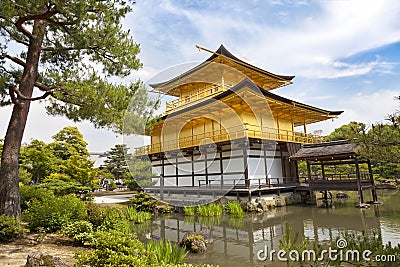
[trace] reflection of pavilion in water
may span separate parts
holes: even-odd
[[[233,218],[225,216],[221,217],[219,222],[206,222],[207,219],[214,220],[211,218],[200,218],[188,217],[193,220],[188,222],[186,217],[177,217],[163,220],[159,220],[154,222],[159,228],[151,233],[154,235],[158,235],[162,238],[177,241],[181,240],[184,234],[193,231],[199,231],[205,228],[211,228],[214,242],[204,256],[194,255],[189,256],[190,262],[197,263],[205,263],[220,264],[220,266],[259,266],[263,263],[257,259],[257,252],[267,246],[268,251],[275,250],[279,250],[279,240],[282,240],[285,229],[285,222],[288,221],[292,229],[292,233],[298,233],[302,236],[308,237],[312,241],[328,244],[336,239],[340,232],[358,232],[362,230],[375,230],[380,231],[379,211],[377,206],[375,206],[375,216],[367,216],[363,210],[356,210],[352,207],[352,212],[348,212],[341,214],[335,210],[329,209],[320,209],[305,207],[288,207],[276,209],[274,213],[255,214],[250,218]],[[287,266],[280,263],[273,265],[267,266]],[[218,224],[216,226],[207,227],[212,223]],[[204,222],[198,219],[206,219]]]

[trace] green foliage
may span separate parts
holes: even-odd
[[[294,238],[293,235],[292,230],[288,223],[289,222],[285,222],[285,231],[283,235],[282,240],[279,241],[279,248],[282,250],[286,251],[287,255],[288,255],[290,251],[296,251],[301,255],[304,250],[306,250],[309,243],[309,241],[307,238],[303,239],[300,240],[300,236],[298,232],[294,234]],[[294,266],[292,262],[288,261],[286,266]],[[299,259],[299,262],[302,266],[303,262],[301,256]]]
[[[194,216],[196,211],[196,207],[194,206],[188,206],[184,207],[184,214],[187,216]]]
[[[93,225],[96,230],[104,231],[113,230],[118,230],[125,233],[129,233],[131,230],[131,224],[127,220],[124,212],[121,207],[102,207],[98,205],[93,204],[86,205],[87,216],[87,220]]]
[[[237,201],[229,201],[226,206],[225,209],[226,207],[227,212],[231,215],[235,217],[243,217],[245,216],[245,212],[244,211],[240,205]]]
[[[340,127],[334,130],[331,134],[327,136],[327,141],[349,140],[354,140],[352,139],[357,138],[362,134],[366,132],[366,126],[364,123],[356,122],[353,121],[348,124]]]
[[[70,223],[67,224],[62,227],[62,234],[71,238],[73,238],[76,245],[84,245],[84,243],[92,240],[93,234],[93,226],[90,222],[83,220],[79,221],[77,221]]]
[[[127,186],[131,190],[140,190],[143,188],[149,187],[153,186],[156,182],[152,181],[152,177],[154,177],[154,173],[153,175],[152,170],[151,162],[148,160],[144,160],[137,157],[130,157],[128,161],[127,162],[128,164],[131,177],[131,180],[126,181]]]
[[[135,208],[131,207],[127,207],[124,211],[125,218],[130,221],[132,221],[136,223],[142,223],[146,221],[151,219],[152,215],[151,213],[142,211],[138,212],[137,212]]]
[[[138,211],[143,211],[152,213],[154,212],[157,205],[157,200],[152,197],[145,192],[138,192],[134,197],[130,199],[130,204]]]
[[[22,147],[21,150],[20,160],[21,162],[20,168],[30,173],[34,182],[37,183],[41,182],[44,178],[48,177],[51,173],[57,172],[59,163],[57,159],[53,153],[54,152],[47,144],[42,141],[36,140],[32,140],[26,147]]]
[[[8,241],[11,241],[21,236],[25,231],[25,230],[20,224],[19,220],[14,217],[10,217],[2,214],[1,216],[0,214],[0,243]]]
[[[160,213],[166,214],[167,213],[172,213],[173,211],[173,207],[167,204],[163,205],[157,207],[157,212]]]
[[[374,262],[375,266],[388,267],[397,267],[400,260],[400,244],[394,247],[389,243],[385,245],[383,244],[382,237],[380,233],[372,232],[369,233],[362,229],[361,233],[342,232],[337,238],[331,245],[334,249],[339,249],[337,245],[339,238],[345,239],[347,244],[345,250],[356,250],[361,253],[366,250],[370,250],[372,253],[368,258],[374,259],[376,255],[395,255],[395,261],[379,262]],[[360,256],[361,260],[360,262],[354,262],[352,266],[366,266],[371,263],[363,260]],[[333,262],[334,266],[341,266],[342,263],[339,258]]]
[[[185,248],[186,247],[180,247],[176,244],[172,244],[170,241],[166,240],[149,240],[146,245],[147,252],[148,251],[154,254],[155,254],[157,261],[160,266],[162,266],[166,264],[177,264],[181,263],[188,253]]]
[[[107,158],[108,159],[104,161],[105,168],[106,167],[110,173],[112,173],[115,179],[126,179],[130,178],[130,174],[128,169],[127,160],[129,156],[127,152],[130,149],[124,144],[116,144],[108,153]]]
[[[51,179],[47,179],[42,183],[37,185],[38,188],[47,189],[53,191],[55,196],[61,196],[71,194],[79,195],[80,193],[91,190],[93,188],[86,186],[82,186],[82,184],[74,181],[65,181],[57,179],[55,179],[49,178]]]
[[[111,230],[106,232],[98,231],[93,234],[93,240],[89,244],[92,248],[91,250],[83,252],[79,252],[75,254],[75,258],[77,259],[76,266],[87,265],[94,267],[101,267],[105,266],[116,267],[126,267],[135,266],[139,267],[150,266],[159,266],[155,255],[147,250],[143,244],[132,234],[125,234],[115,230]]]
[[[28,208],[23,212],[22,216],[23,220],[29,223],[28,227],[33,230],[36,230],[42,228],[47,232],[54,232],[59,230],[66,224],[78,220],[83,220],[86,216],[85,204],[78,198],[72,195],[60,196],[48,195],[39,199],[33,199],[27,204]]]
[[[54,195],[53,191],[41,188],[37,186],[24,186],[20,187],[20,193],[21,207],[22,211],[26,210],[28,207],[28,203],[33,201],[35,199],[41,201],[54,197]]]
[[[209,216],[218,216],[222,215],[223,211],[223,209],[222,205],[214,203],[210,204],[198,206],[196,210],[199,216],[204,216],[208,217]]]

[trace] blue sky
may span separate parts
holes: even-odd
[[[274,93],[308,104],[330,110],[345,110],[338,119],[309,126],[310,131],[322,129],[325,135],[330,133],[333,129],[354,120],[369,124],[380,120],[400,106],[392,99],[400,93],[400,1],[332,0],[310,1],[280,0],[218,1],[138,0],[132,13],[126,18],[124,26],[130,29],[136,41],[141,44],[140,58],[144,67],[128,78],[147,80],[166,68],[180,64],[202,61],[209,56],[206,52],[199,52],[195,47],[196,43],[210,49],[217,49],[220,44],[224,44],[234,55],[254,65],[277,74],[296,75],[292,85],[274,91]],[[62,118],[47,117],[40,104],[34,104],[30,115],[24,139],[26,143],[33,138],[39,138],[46,141],[63,126],[75,124]],[[105,151],[114,144],[122,142],[122,138],[108,131],[95,129],[88,123],[76,124],[83,133],[91,151]],[[4,135],[10,110],[3,108],[0,113],[0,136]]]

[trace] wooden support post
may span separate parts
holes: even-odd
[[[378,202],[378,199],[375,186],[374,181],[372,169],[370,160],[368,159],[367,161],[369,174],[370,180],[372,187],[372,196],[373,202]]]
[[[326,179],[325,172],[325,166],[323,161],[321,161],[321,168],[322,174],[322,178],[325,182]],[[327,201],[328,199],[328,192],[326,189],[324,192],[324,200]]]
[[[164,183],[165,167],[165,163],[164,159],[165,155],[163,154],[161,154],[162,159],[161,162],[161,166],[162,164],[161,168],[160,183],[160,200],[164,200]]]
[[[248,173],[248,163],[247,165],[248,156],[247,149],[248,145],[247,140],[242,144],[243,152],[243,161],[245,181],[245,185],[248,190],[250,187],[250,183]]]
[[[220,169],[221,183],[220,181],[221,185],[221,189],[224,185],[224,180],[223,167],[223,163],[222,156],[223,158],[222,147],[220,146],[216,148],[218,149],[216,150],[219,150],[219,163]]]
[[[180,186],[179,185],[179,175],[178,160],[178,154],[174,155],[176,156],[175,161],[175,171],[176,187]]]
[[[359,167],[359,163],[357,158],[355,158],[356,175],[357,179],[357,183],[359,198],[359,204],[362,205],[360,204],[364,203],[362,188],[361,184],[361,180]]]
[[[208,161],[207,154],[207,148],[205,148],[204,151],[204,156],[205,166],[205,170],[206,186],[210,185],[209,184],[208,168],[207,159]]]
[[[192,187],[196,186],[194,185],[195,183],[195,175],[194,177],[195,172],[194,167],[195,169],[194,164],[194,149],[192,150],[191,159],[191,173],[192,183]]]
[[[311,180],[311,168],[310,163],[307,159],[306,161],[307,167],[307,177],[309,186],[309,190],[310,200],[313,204],[315,200],[314,198],[313,200],[313,192]]]
[[[309,162],[308,160],[306,161],[307,167],[307,174],[308,182],[310,185],[311,179],[311,167]]]
[[[267,160],[266,145],[266,141],[264,140],[262,140],[263,159],[264,163],[264,170],[266,182],[266,185],[269,185],[268,178],[268,169]]]

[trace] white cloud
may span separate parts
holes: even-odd
[[[393,90],[383,89],[370,94],[357,93],[350,97],[340,100],[335,104],[344,111],[337,119],[314,124],[309,126],[309,132],[321,129],[323,130],[323,135],[327,135],[335,129],[352,121],[362,122],[369,126],[374,123],[383,121],[388,115],[393,113],[399,109],[400,103],[394,99],[395,96],[400,95],[400,89]]]
[[[400,1],[367,1],[360,0],[348,1],[321,1],[314,2],[316,12],[305,14],[303,20],[299,19],[293,20],[286,25],[272,24],[267,21],[252,20],[246,15],[247,9],[246,3],[242,5],[243,17],[230,14],[229,10],[189,9],[174,4],[170,1],[163,1],[159,8],[180,18],[187,20],[194,32],[199,34],[194,38],[187,38],[184,31],[181,35],[171,36],[167,41],[177,43],[181,49],[180,59],[188,60],[194,52],[193,44],[198,42],[212,49],[223,43],[229,48],[237,46],[239,51],[250,59],[253,64],[272,71],[286,73],[309,77],[340,77],[361,75],[369,72],[387,62],[376,61],[368,63],[343,66],[340,59],[360,52],[400,40],[400,22],[398,18],[400,11]],[[298,1],[273,1],[271,5],[288,5],[292,7],[298,5]],[[290,15],[289,10],[282,10],[277,13]],[[264,16],[274,15],[270,9]],[[253,10],[253,14],[266,11],[262,10]]]

